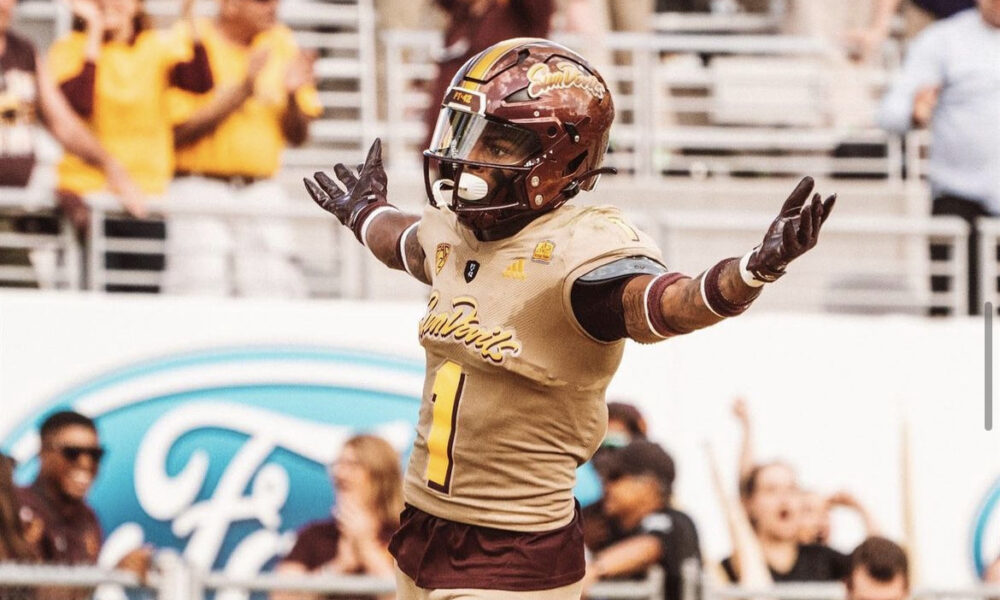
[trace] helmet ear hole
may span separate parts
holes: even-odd
[[[581,165],[588,155],[589,151],[584,151],[572,159],[567,165],[563,174],[563,176],[568,176],[574,173],[579,169]]]

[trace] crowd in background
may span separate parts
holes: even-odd
[[[298,49],[289,29],[277,21],[277,0],[220,0],[217,18],[195,19],[191,0],[182,2],[177,23],[165,31],[151,29],[140,0],[72,0],[73,28],[43,53],[10,29],[16,1],[0,0],[0,186],[26,186],[36,165],[32,127],[44,125],[67,151],[58,167],[56,196],[65,215],[83,233],[88,225],[86,195],[104,189],[115,194],[128,214],[146,216],[145,197],[178,195],[205,201],[292,202],[275,180],[284,148],[305,143],[310,120],[321,114],[313,69],[315,55]],[[1000,198],[1000,76],[992,57],[1000,57],[1000,0],[829,2],[790,0],[785,30],[836,39],[844,48],[842,70],[872,58],[892,30],[893,15],[905,11],[905,37],[913,40],[901,73],[879,110],[879,122],[890,131],[930,125],[935,150],[930,167],[934,214],[959,215],[974,226],[978,217],[998,214]],[[774,581],[844,581],[856,598],[904,598],[910,582],[903,548],[883,537],[867,511],[848,492],[828,496],[800,488],[795,471],[782,462],[760,462],[753,456],[752,431],[745,404],[733,408],[745,431],[736,502],[720,489],[734,553],[719,564],[719,578],[752,586]],[[681,565],[687,560],[703,561],[695,522],[673,501],[674,461],[660,445],[646,438],[646,425],[635,407],[612,403],[608,438],[593,462],[603,482],[603,500],[585,509],[589,584],[601,579],[637,576],[656,563],[665,569],[667,599],[679,600]],[[40,475],[28,489],[14,489],[11,460],[0,458],[0,558],[31,562],[94,563],[104,534],[86,499],[103,454],[93,421],[74,413],[57,413],[41,425]],[[385,575],[392,569],[385,545],[402,509],[399,458],[386,442],[368,435],[350,439],[330,471],[336,502],[329,517],[307,527],[277,569],[281,573],[322,572]],[[767,10],[767,3],[707,0],[610,1],[586,0],[438,0],[446,41],[432,95],[440,98],[453,71],[478,51],[508,36],[547,36],[553,27],[596,36],[609,29],[632,31],[647,29],[652,12]],[[293,233],[267,218],[232,223],[213,216],[176,216],[167,221],[170,263],[163,287],[169,292],[304,296],[306,288],[290,251]],[[829,548],[831,509],[855,510],[865,524],[867,539],[848,555]],[[426,18],[419,2],[382,2],[378,7],[385,23]],[[143,573],[150,567],[149,551],[141,550],[120,558],[119,567]],[[24,231],[32,222],[10,217],[0,219],[0,230]],[[976,235],[969,238],[969,273],[976,273]],[[1000,560],[987,571],[987,580],[1000,583]],[[975,287],[970,290],[970,312],[978,307]]]
[[[45,125],[66,151],[57,169],[56,195],[61,210],[83,235],[88,227],[87,194],[112,191],[128,214],[146,216],[146,197],[192,198],[208,207],[224,201],[283,206],[294,202],[276,181],[284,148],[306,143],[310,120],[322,114],[313,66],[316,54],[298,49],[290,30],[277,20],[278,0],[220,0],[216,18],[195,19],[192,0],[180,2],[177,23],[165,30],[152,29],[141,0],[66,0],[72,12],[72,29],[43,53],[11,29],[16,0],[0,0],[0,186],[26,186],[35,166],[33,126]],[[868,119],[858,107],[863,87],[857,64],[877,61],[883,42],[894,33],[915,43],[878,113],[878,124],[894,132],[929,126],[933,135],[929,174],[934,196],[933,214],[958,215],[973,226],[969,242],[969,272],[974,274],[978,263],[976,219],[998,214],[1000,187],[994,176],[1000,163],[1000,119],[994,110],[1000,85],[987,57],[999,55],[995,32],[1000,26],[1000,1],[991,0],[854,0],[842,2],[742,0],[377,0],[379,29],[440,27],[444,33],[444,48],[436,58],[439,70],[428,91],[438,99],[456,69],[477,52],[505,37],[579,33],[589,46],[581,49],[601,66],[624,60],[601,49],[606,31],[650,31],[654,13],[768,13],[782,6],[780,32],[825,39],[842,51],[824,67],[837,74],[832,94],[841,125]],[[174,215],[166,222],[167,260],[163,292],[301,297],[308,293],[292,229],[273,219],[242,219],[238,222],[208,215]],[[0,231],[33,232],[40,226],[36,219],[0,217]],[[29,253],[4,251],[0,263],[30,265]],[[970,312],[978,308],[977,277],[969,276]],[[429,132],[438,112],[433,101],[425,119]],[[163,236],[162,228],[149,234],[137,223],[135,237]],[[939,276],[932,284],[936,291],[948,285]],[[942,259],[942,249],[932,248],[933,259]],[[945,21],[924,31],[937,18]]]
[[[850,599],[905,600],[910,592],[910,566],[904,546],[880,536],[879,528],[858,501],[845,491],[828,496],[800,487],[794,470],[781,461],[759,462],[753,455],[750,420],[745,403],[738,399],[733,410],[744,431],[744,446],[739,461],[739,501],[732,501],[728,486],[719,480],[718,498],[730,525],[732,554],[718,562],[703,556],[696,523],[675,501],[674,485],[678,475],[672,457],[661,445],[646,438],[646,422],[634,405],[610,402],[608,435],[592,461],[602,483],[602,498],[583,508],[583,524],[588,556],[584,590],[601,580],[642,579],[649,568],[658,565],[664,573],[664,599],[682,600],[684,564],[692,561],[722,584],[747,585],[758,589],[776,582],[844,582]],[[23,489],[13,485],[14,461],[0,454],[0,561],[78,565],[96,564],[101,551],[104,532],[86,497],[97,476],[105,452],[94,421],[74,411],[61,411],[48,415],[39,427],[40,444],[38,477]],[[403,508],[401,457],[385,439],[364,433],[347,439],[328,471],[334,499],[332,507],[313,506],[314,520],[299,530],[293,548],[278,561],[274,572],[287,575],[320,574],[365,575],[391,579],[394,567],[387,546]],[[840,507],[858,512],[866,528],[861,542],[849,554],[830,548],[830,512]],[[143,546],[114,559],[118,568],[147,576],[155,549]],[[42,590],[44,597],[70,600],[89,597],[88,590]],[[274,592],[271,600],[307,600],[316,596],[295,592]],[[983,575],[986,583],[1000,583],[1000,557]]]

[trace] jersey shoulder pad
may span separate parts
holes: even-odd
[[[595,285],[643,274],[658,275],[668,272],[667,268],[659,262],[647,256],[629,256],[598,267],[577,279],[578,283],[590,285]]]

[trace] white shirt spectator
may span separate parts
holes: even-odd
[[[912,43],[901,72],[883,101],[878,116],[880,127],[902,134],[913,126],[914,103],[920,91],[930,88],[940,88],[931,119],[932,136],[929,175],[934,195],[953,195],[979,202],[991,214],[1000,214],[1000,28],[989,24],[976,9],[969,9],[932,25],[922,32]]]

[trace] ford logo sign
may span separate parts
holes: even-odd
[[[360,431],[380,434],[404,454],[411,444],[424,375],[424,364],[408,359],[327,348],[301,347],[258,347],[233,349],[216,349],[161,358],[121,368],[65,391],[7,435],[2,446],[21,463],[16,476],[21,484],[28,483],[38,471],[38,425],[45,415],[57,409],[73,409],[94,418],[107,453],[89,497],[107,534],[100,563],[113,564],[125,553],[143,544],[177,549],[192,566],[205,570],[224,570],[232,575],[252,575],[266,568],[291,548],[296,530],[309,521],[327,517],[333,500],[326,470],[347,438]]]

